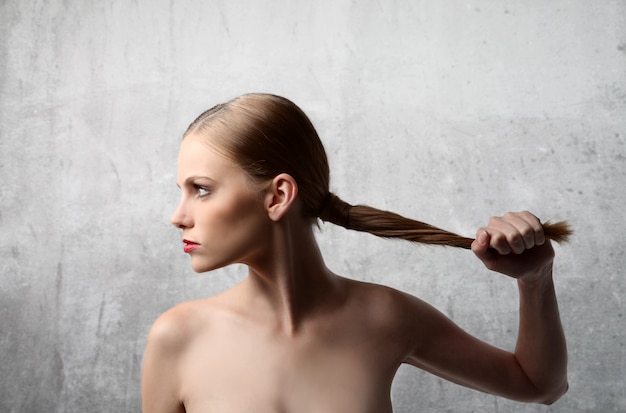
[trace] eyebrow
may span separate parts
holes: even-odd
[[[184,185],[187,185],[194,181],[198,179],[205,179],[214,182],[216,181],[208,176],[194,175],[189,177],[184,181]],[[179,188],[181,188],[181,187],[177,182],[176,186]]]

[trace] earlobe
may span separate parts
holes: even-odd
[[[265,204],[270,218],[271,220],[278,221],[283,217],[292,206],[298,194],[298,187],[294,178],[288,174],[284,173],[276,176],[272,181],[267,191]]]

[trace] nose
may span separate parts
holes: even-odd
[[[171,217],[170,221],[172,225],[180,229],[189,228],[193,226],[193,221],[191,217],[186,208],[184,200],[181,200],[176,209]]]

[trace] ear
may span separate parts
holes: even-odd
[[[265,206],[271,219],[278,222],[287,212],[293,204],[297,197],[298,191],[298,187],[296,181],[290,174],[282,173],[275,177],[266,191],[265,200]]]

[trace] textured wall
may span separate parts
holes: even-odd
[[[291,97],[311,116],[325,142],[332,165],[332,189],[349,201],[371,203],[471,236],[493,214],[528,208],[544,218],[568,218],[578,233],[571,244],[557,248],[557,287],[570,350],[570,392],[551,408],[519,404],[458,387],[412,368],[401,368],[393,389],[395,411],[462,412],[617,412],[626,410],[624,313],[626,140],[626,4],[622,1],[361,1],[175,1],[155,0],[75,2],[56,0],[3,0],[0,11],[0,412],[136,412],[140,410],[139,381],[145,336],[153,320],[171,305],[226,289],[243,276],[244,268],[234,267],[202,275],[193,274],[179,246],[179,234],[167,223],[179,196],[175,183],[177,149],[182,131],[197,114],[216,103],[245,92],[266,91]],[[425,298],[478,337],[508,348],[514,344],[516,327],[516,283],[485,271],[468,252],[407,245],[323,225],[319,238],[331,269],[354,278],[386,283]]]

